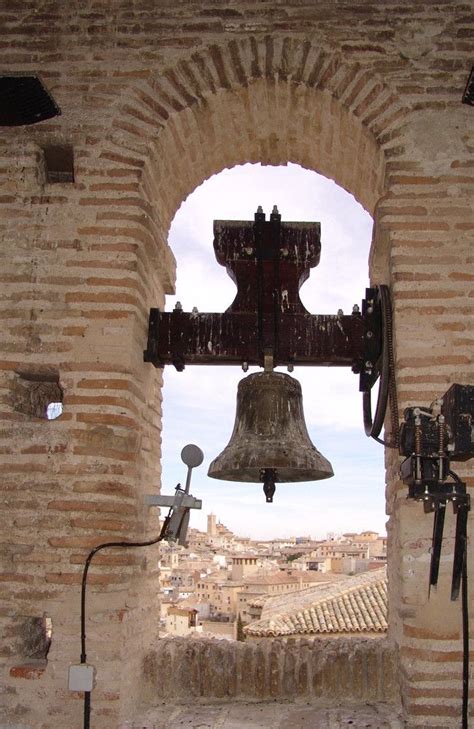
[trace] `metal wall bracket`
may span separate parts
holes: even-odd
[[[157,495],[145,495],[145,504],[148,506],[153,506],[166,507],[170,508],[178,505],[187,508],[202,509],[202,500],[196,498],[191,495],[178,492],[175,496]],[[178,496],[179,503],[177,503],[177,496]]]

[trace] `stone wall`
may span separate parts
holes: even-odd
[[[5,509],[1,601],[4,716],[13,724],[41,729],[80,725],[77,699],[66,690],[67,665],[79,659],[79,584],[88,549],[108,539],[150,537],[158,530],[157,518],[143,507],[143,495],[159,483],[161,413],[160,374],[142,362],[149,306],[161,305],[174,284],[174,260],[167,244],[168,227],[182,200],[208,176],[241,162],[284,164],[290,160],[326,175],[351,192],[375,218],[370,266],[373,282],[390,284],[394,300],[396,361],[400,409],[411,404],[428,404],[453,382],[473,382],[472,345],[472,109],[460,103],[472,61],[472,6],[459,0],[418,2],[240,1],[213,3],[115,0],[74,4],[45,0],[11,0],[0,9],[3,72],[40,73],[62,110],[62,116],[30,127],[3,128],[0,140],[0,315],[3,321],[0,360],[0,443],[2,504]],[[398,456],[387,452],[387,510],[389,514],[390,636],[398,648],[406,725],[447,727],[459,725],[461,678],[460,607],[447,596],[454,524],[449,514],[438,590],[429,600],[426,587],[432,520],[405,499],[405,489],[398,481]],[[139,688],[141,663],[156,635],[157,610],[153,603],[156,559],[153,551],[100,554],[90,574],[90,659],[100,671],[93,702],[104,729],[130,717]],[[48,183],[44,151],[49,145],[71,145],[74,153],[74,183]],[[32,655],[29,627],[46,618],[52,619],[53,633],[47,663]],[[65,414],[53,422],[38,416],[45,401],[62,390]],[[472,470],[468,462],[457,470],[472,485]]]
[[[143,665],[142,701],[147,708],[164,701],[190,701],[194,699],[244,699],[267,700],[311,699],[344,704],[388,702],[398,705],[400,698],[396,654],[393,646],[384,639],[342,639],[313,640],[295,639],[281,640],[273,639],[246,643],[207,639],[177,639],[163,638],[156,649],[145,657]]]

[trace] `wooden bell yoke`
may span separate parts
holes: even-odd
[[[361,389],[366,390],[378,378],[377,365],[382,349],[382,316],[376,288],[367,290],[361,313],[357,305],[350,316],[340,311],[335,315],[313,315],[306,310],[299,297],[300,288],[320,259],[320,224],[313,222],[283,222],[275,206],[268,222],[260,207],[255,215],[255,221],[214,221],[214,249],[218,263],[224,266],[238,289],[232,305],[223,313],[184,312],[178,304],[173,312],[164,312],[155,307],[150,310],[148,340],[143,359],[158,368],[171,363],[180,371],[187,365],[241,365],[245,371],[250,365],[265,367],[287,366],[290,371],[296,366],[349,366],[361,375]]]

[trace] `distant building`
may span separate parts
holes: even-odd
[[[230,619],[236,616],[237,606],[237,597],[238,593],[242,588],[242,581],[235,582],[227,578],[227,574],[214,573],[200,578],[196,583],[195,598],[198,603],[207,603],[209,606],[209,616],[220,619]]]
[[[204,549],[208,546],[209,538],[207,532],[203,532],[194,528],[190,528],[188,532],[188,545],[190,549]]]
[[[255,555],[244,554],[232,557],[232,575],[231,579],[234,581],[238,581],[242,580],[258,571],[259,567],[258,557]]]
[[[166,619],[166,631],[174,635],[185,636],[195,632],[201,632],[202,629],[197,620],[198,611],[191,608],[182,608],[173,606],[168,608]]]
[[[211,537],[215,537],[217,534],[217,526],[216,515],[215,515],[211,513],[207,517],[207,535]]]
[[[295,569],[301,564],[303,569],[306,569],[310,571],[315,571],[323,573],[329,572],[331,569],[331,558],[310,558],[306,557],[299,560],[295,560]]]
[[[254,613],[255,599],[261,596],[272,596],[285,594],[305,589],[313,585],[318,577],[307,572],[272,571],[274,572],[260,572],[246,578],[245,583],[238,593],[238,602],[237,611],[240,615],[244,623],[248,623],[253,617]]]

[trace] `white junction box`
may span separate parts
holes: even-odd
[[[95,682],[95,669],[92,665],[86,664],[78,664],[69,666],[69,674],[68,687],[70,691],[89,692],[94,688]]]

